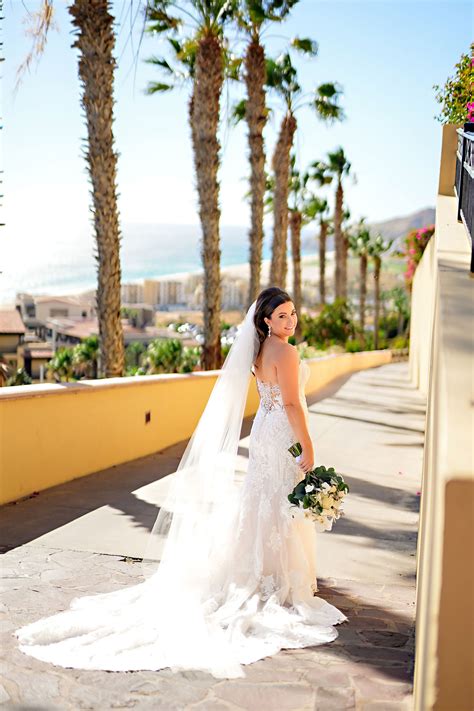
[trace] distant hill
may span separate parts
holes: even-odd
[[[407,233],[413,229],[433,224],[435,221],[435,208],[428,207],[423,209],[402,217],[396,217],[382,222],[374,223],[367,222],[368,227],[375,233],[381,233],[386,240],[393,239],[395,240],[391,251],[402,248],[402,242]],[[313,252],[317,249],[316,234],[314,230],[314,226],[311,226],[302,238],[302,250],[305,251]],[[330,250],[334,249],[333,242],[333,238],[329,237],[327,243]],[[311,229],[311,236],[309,233]]]

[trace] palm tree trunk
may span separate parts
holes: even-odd
[[[266,120],[265,92],[264,88],[266,77],[265,56],[264,47],[255,39],[248,44],[245,58],[247,95],[246,116],[248,127],[248,135],[250,166],[251,170],[250,180],[251,196],[251,224],[249,236],[250,250],[250,279],[247,309],[257,297],[260,290],[261,266],[263,246],[263,224],[265,181],[265,158],[263,132]]]
[[[288,189],[290,161],[290,154],[294,135],[297,126],[295,117],[289,113],[283,119],[278,139],[273,156],[272,165],[275,176],[274,205],[274,228],[269,286],[278,286],[282,289],[286,289],[286,255],[288,224]]]
[[[342,220],[343,190],[341,180],[339,175],[336,192],[335,201],[334,230],[335,260],[335,273],[334,280],[335,298],[342,297],[342,262],[343,258],[342,243],[342,228],[341,230]]]
[[[295,331],[295,338],[298,343],[301,339],[302,333],[300,320],[302,303],[302,284],[301,255],[301,239],[302,217],[301,212],[295,210],[290,212],[289,222],[290,226],[291,242],[293,269],[293,301],[298,317],[298,322]]]
[[[347,237],[345,231],[341,231],[341,296],[346,299],[348,295],[347,272],[347,261],[348,257],[349,245]]]
[[[366,304],[367,282],[366,284],[367,276],[367,255],[363,253],[360,257],[360,322],[361,334],[363,342],[365,343],[365,314]]]
[[[200,40],[197,52],[192,114],[193,118],[192,131],[194,147],[194,158],[199,200],[199,210],[202,232],[202,248],[201,255],[204,271],[204,302],[203,309],[204,331],[204,340],[202,356],[202,366],[204,370],[220,369],[222,363],[222,356],[220,334],[221,290],[220,265],[220,240],[219,229],[220,211],[218,202],[219,188],[217,177],[219,165],[219,144],[217,136],[220,112],[220,99],[223,82],[223,60],[221,44],[218,38],[213,36],[205,36]]]
[[[109,10],[110,0],[76,0],[69,8],[73,24],[76,28],[76,38],[73,46],[79,49],[79,75],[82,86],[81,104],[85,112],[87,127],[87,143],[85,154],[89,175],[92,185],[92,209],[94,221],[98,268],[97,307],[99,328],[101,373],[106,377],[123,376],[125,361],[124,343],[120,310],[121,298],[120,234],[116,187],[117,155],[114,151],[113,122],[113,80],[116,63],[113,53],[115,41],[113,26],[114,19]]]
[[[375,288],[374,299],[375,303],[374,320],[374,349],[377,350],[378,348],[378,336],[379,320],[380,298],[380,276],[381,262],[380,257],[374,255],[374,272]]]
[[[319,242],[319,280],[320,302],[321,306],[324,306],[326,302],[326,288],[325,279],[326,257],[326,242],[328,226],[326,222],[322,221],[320,225]]]

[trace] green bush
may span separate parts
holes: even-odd
[[[200,362],[202,350],[201,346],[185,346],[182,352],[181,361],[178,368],[178,373],[186,373],[193,372],[195,368]]]
[[[360,339],[354,338],[352,339],[348,339],[345,344],[346,352],[360,352],[366,349],[362,343]]]
[[[346,341],[350,338],[355,337],[357,331],[351,306],[348,301],[342,298],[337,298],[333,303],[325,305],[318,317],[312,318],[305,314],[302,315],[302,335],[304,340],[310,345],[325,347],[337,344],[345,345]]]
[[[403,349],[408,347],[409,345],[409,339],[405,336],[398,336],[390,340],[390,348],[397,349]]]
[[[180,339],[154,339],[148,346],[144,360],[148,368],[148,373],[153,374],[178,372],[182,357],[183,346]]]

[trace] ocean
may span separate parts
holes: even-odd
[[[53,246],[35,249],[33,254],[18,250],[0,254],[1,265],[0,282],[0,306],[13,305],[16,292],[26,292],[34,295],[45,294],[59,295],[72,294],[95,288],[97,281],[96,261],[94,257],[94,245],[91,235],[86,235],[83,240],[70,243],[64,238],[55,242]],[[153,278],[176,273],[202,270],[200,251],[200,227],[181,225],[126,225],[122,227],[121,256],[122,283],[135,282],[147,278]],[[221,226],[221,267],[249,262],[248,227]],[[264,236],[263,259],[271,259],[271,229]],[[316,241],[309,252],[315,252]]]

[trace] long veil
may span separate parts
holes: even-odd
[[[240,434],[252,365],[259,349],[259,339],[254,324],[255,300],[248,310],[222,366],[206,406],[183,454],[175,473],[167,477],[168,488],[160,505],[160,509],[148,539],[142,565],[142,572],[157,591],[168,589],[171,594],[184,590],[196,601],[204,601],[209,595],[212,574],[217,572],[224,561],[233,532],[232,527],[238,499],[235,475]]]
[[[286,443],[279,442],[280,437],[291,439],[289,428],[275,430],[276,443],[260,441],[267,463],[262,463],[263,471],[273,471],[275,482],[262,497],[248,498],[249,487],[238,488],[238,448],[252,365],[260,343],[254,323],[255,301],[248,311],[218,375],[207,404],[175,472],[157,483],[168,487],[148,541],[142,566],[145,580],[133,586],[73,599],[68,609],[15,630],[22,651],[44,661],[78,669],[136,670],[169,668],[173,671],[194,669],[208,672],[218,678],[245,677],[242,666],[277,652],[282,648],[298,648],[332,641],[338,635],[333,625],[347,619],[343,613],[325,600],[313,596],[310,583],[314,581],[312,549],[313,531],[305,527],[308,522],[291,523],[287,515],[277,511],[291,478],[286,455]],[[274,573],[265,576],[261,552],[254,551],[263,548]],[[260,453],[254,452],[253,474]],[[273,579],[277,588],[270,596]],[[272,506],[277,515],[272,524]],[[280,532],[285,542],[278,545]]]

